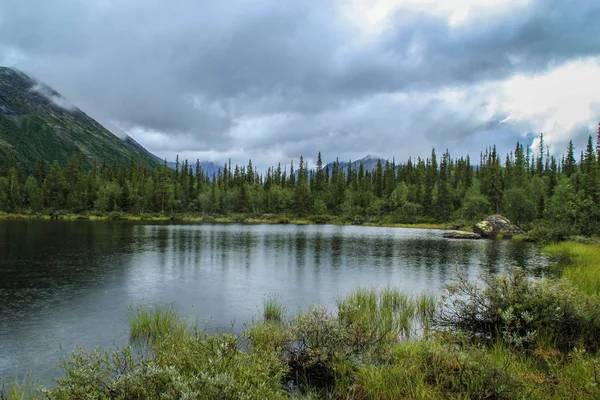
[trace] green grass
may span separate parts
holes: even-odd
[[[44,393],[44,398],[55,400],[86,398],[246,398],[253,399],[334,398],[354,400],[377,399],[530,399],[600,398],[600,357],[597,330],[576,329],[582,340],[572,341],[572,346],[561,347],[551,336],[521,347],[502,335],[484,340],[469,337],[456,330],[441,329],[435,320],[454,303],[447,302],[438,307],[438,299],[428,295],[412,295],[393,289],[358,288],[348,295],[337,299],[337,312],[331,312],[322,307],[314,307],[287,320],[277,295],[265,299],[262,319],[238,336],[227,334],[206,335],[193,329],[172,306],[158,305],[133,307],[130,312],[131,340],[146,343],[152,350],[142,357],[136,357],[129,346],[113,351],[75,352],[63,365],[64,377],[59,379],[57,387]],[[541,331],[560,330],[563,325],[596,324],[591,316],[597,315],[597,297],[583,294],[563,280],[532,281],[524,276],[521,285],[510,284],[519,277],[507,277],[496,280],[505,292],[498,294],[495,286],[488,291],[476,291],[475,300],[487,304],[493,298],[500,296],[492,308],[506,300],[510,309],[515,302],[535,318]],[[22,399],[41,393],[33,386],[15,386],[14,392],[4,391],[4,399]],[[557,310],[562,307],[568,314],[562,325],[557,322]],[[498,321],[514,332],[522,325]],[[469,308],[459,312],[469,324],[469,311],[477,312]],[[580,256],[583,248],[567,247]],[[296,385],[293,391],[288,391],[290,381]],[[528,293],[541,284],[538,292]]]
[[[393,340],[412,337],[424,328],[428,331],[430,317],[435,309],[436,302],[434,298],[427,295],[411,296],[398,290],[389,287],[380,291],[375,289],[359,288],[347,296],[337,300],[338,315],[342,323],[354,330],[356,335],[367,335],[375,333],[381,336],[387,336]]]
[[[270,296],[265,299],[263,303],[263,317],[265,321],[274,321],[278,322],[281,321],[285,313],[285,308],[280,302],[278,296]]]
[[[190,336],[193,331],[192,327],[183,319],[172,305],[168,305],[154,304],[156,305],[146,306],[141,305],[130,309],[129,316],[130,342],[152,343],[163,339],[170,336],[173,337],[182,338]]]
[[[35,379],[28,375],[23,380],[15,379],[2,379],[0,376],[0,399],[5,400],[36,400],[45,398],[42,393],[40,386]]]
[[[579,288],[587,294],[600,294],[600,244],[591,244],[571,242],[560,242],[543,247],[545,251],[555,257],[559,267],[562,268],[563,277],[574,283]]]

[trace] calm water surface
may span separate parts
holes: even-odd
[[[338,226],[147,224],[127,222],[54,221],[0,221],[0,377],[31,372],[46,383],[61,373],[55,366],[62,354],[69,354],[78,344],[87,349],[125,345],[127,338],[127,314],[130,306],[142,303],[160,302],[177,304],[183,314],[196,316],[201,326],[211,331],[239,331],[259,315],[263,300],[268,295],[277,294],[290,311],[305,309],[314,303],[334,306],[335,298],[360,286],[395,287],[414,293],[428,291],[435,294],[457,269],[474,276],[483,271],[498,272],[510,266],[523,266],[535,274],[542,274],[548,262],[535,246],[507,241],[467,241],[443,239],[439,230]]]

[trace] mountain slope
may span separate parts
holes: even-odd
[[[11,156],[17,158],[22,165],[31,168],[42,159],[51,162],[56,160],[63,164],[74,154],[81,153],[85,165],[101,164],[105,159],[107,163],[128,161],[132,157],[153,167],[159,165],[154,156],[132,139],[128,141],[119,138],[69,102],[53,89],[36,81],[20,71],[10,68],[0,67],[0,162]]]

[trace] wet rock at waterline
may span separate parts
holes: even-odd
[[[499,234],[504,238],[510,238],[515,235],[523,233],[517,226],[513,224],[506,218],[500,215],[491,215],[484,220],[478,223],[473,226],[473,232],[485,238],[496,238]]]
[[[450,232],[445,232],[443,235],[444,238],[459,239],[482,239],[482,236],[478,234],[469,232],[461,231],[448,231]]]

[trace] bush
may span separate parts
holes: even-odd
[[[529,231],[528,231],[527,235],[531,240],[542,243],[556,242],[565,240],[569,237],[562,232],[554,228],[547,223],[543,222],[537,222],[533,224],[533,228]]]
[[[242,215],[234,215],[232,218],[232,220],[236,223],[246,223],[248,222],[248,218],[246,216]]]
[[[122,212],[116,211],[112,211],[114,212],[110,212],[106,217],[107,220],[112,220],[116,221],[121,220],[127,220],[127,216]]]
[[[211,224],[216,223],[216,219],[212,216],[208,215],[202,217],[202,223],[209,223]]]
[[[600,302],[598,297],[586,295],[564,279],[533,280],[527,277],[522,269],[515,269],[507,273],[500,275],[482,275],[482,286],[469,281],[463,276],[459,275],[455,283],[447,286],[447,292],[444,297],[445,305],[439,310],[434,319],[434,325],[440,328],[464,334],[471,341],[488,343],[498,340],[510,346],[528,349],[536,348],[540,343],[552,342],[561,350],[566,352],[576,347],[594,351],[600,348]]]
[[[146,358],[137,358],[128,346],[117,351],[105,352],[95,351],[88,353],[80,349],[61,365],[66,375],[58,380],[58,387],[46,392],[47,398],[53,400],[89,398],[104,399],[149,399],[182,398],[221,399],[288,399],[281,383],[287,369],[285,362],[274,351],[242,351],[238,338],[229,334],[208,336],[197,333],[181,335],[175,334],[186,323],[171,313],[168,321],[175,326],[170,329],[160,329],[160,339],[150,343],[151,354]]]
[[[331,223],[332,219],[333,218],[327,215],[316,215],[312,217],[312,221],[316,224],[326,224]]]

